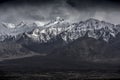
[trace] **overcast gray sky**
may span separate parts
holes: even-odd
[[[55,17],[59,16],[63,18],[68,21],[73,22],[84,20],[91,18],[95,18],[101,20],[102,20],[116,24],[120,24],[120,11],[119,0],[118,2],[113,0],[44,0],[24,0],[12,0],[14,1],[5,2],[1,2],[0,9],[0,22],[18,23],[22,21],[24,21],[28,23],[31,23],[35,21],[48,21],[55,18]]]

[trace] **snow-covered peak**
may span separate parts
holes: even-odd
[[[15,26],[17,27],[15,28],[20,28],[27,25],[23,20],[22,22],[21,22]]]
[[[69,24],[70,23],[64,22],[63,23],[64,20],[58,17],[53,21],[52,21],[48,24],[42,27],[45,27],[41,29],[42,28],[37,28],[34,30],[33,30],[32,34],[27,34],[27,36],[36,41],[41,42],[46,42],[50,40],[50,39],[55,37],[61,33],[62,32],[63,32],[68,28]]]
[[[15,24],[9,23],[4,23],[3,21],[2,25],[7,28],[13,29],[16,28]]]
[[[87,18],[86,22],[101,22],[99,20],[92,18],[88,19]]]
[[[73,25],[72,24],[73,27],[72,28],[67,30],[68,31],[63,34],[62,33],[62,37],[65,41],[68,40],[72,41],[81,37],[84,37],[86,34],[89,38],[90,37],[97,39],[100,39],[101,37],[104,41],[108,42],[110,38],[115,37],[116,37],[116,36],[119,32],[116,26],[110,23],[104,22],[105,21],[101,21],[94,19],[88,19],[88,20],[80,22],[80,23]],[[65,34],[67,35],[64,35]]]
[[[64,19],[60,17],[56,17],[56,19],[54,20],[59,21],[64,21]]]
[[[47,22],[37,21],[36,21],[32,24],[39,27],[40,27],[44,26],[46,23]]]
[[[2,25],[7,28],[10,29],[20,28],[27,25],[23,20],[22,22],[21,22],[18,24],[8,23],[2,22]]]
[[[22,20],[22,22],[16,25],[11,23],[5,23],[3,22],[1,26],[3,27],[0,27],[0,41],[3,41],[10,38],[14,38],[14,39],[18,37],[16,36],[22,36],[23,33],[30,32],[37,27],[31,26],[30,26],[24,22]]]
[[[55,19],[50,21],[49,23],[45,25],[45,27],[49,27],[54,25],[59,24],[65,21],[63,20],[65,19],[59,18],[61,17],[56,17]]]

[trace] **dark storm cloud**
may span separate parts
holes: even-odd
[[[19,3],[17,2],[22,3],[38,3],[38,2],[42,3],[46,3],[56,1],[54,0],[0,0],[0,3]]]
[[[113,8],[118,8],[119,5],[120,7],[120,0],[67,0],[66,2],[73,7],[81,9],[90,8],[100,7],[103,8],[110,8],[115,7]]]
[[[44,4],[49,3],[50,5],[50,3],[63,1],[67,3],[73,7],[85,8],[89,7],[102,6],[100,7],[105,6],[109,7],[108,6],[110,7],[111,5],[114,6],[119,6],[120,4],[120,0],[0,0],[1,5],[2,3],[6,3],[15,4],[13,5],[18,4],[16,5],[23,4],[37,4],[35,5],[40,4]]]

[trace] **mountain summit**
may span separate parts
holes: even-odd
[[[104,21],[100,21],[96,19],[91,18],[85,21],[81,21],[78,23],[71,23],[67,22],[63,19],[59,17],[57,17],[57,18],[53,20],[48,23],[47,23],[42,26],[40,26],[40,27],[36,25],[36,27],[33,23],[33,25],[28,25],[23,22],[21,22],[21,23],[17,25],[4,23],[3,26],[7,27],[8,28],[7,30],[9,31],[4,32],[4,34],[1,32],[0,31],[2,37],[3,35],[8,36],[9,38],[9,34],[11,37],[13,34],[16,35],[23,35],[21,34],[26,33],[28,37],[32,39],[34,41],[41,42],[39,43],[45,42],[45,43],[50,40],[59,36],[66,42],[75,40],[81,37],[88,36],[86,37],[90,37],[96,39],[101,39],[107,42],[109,42],[110,39],[116,37],[116,35],[120,32],[119,29],[120,27],[110,23]],[[2,40],[0,41],[6,40],[2,38]]]

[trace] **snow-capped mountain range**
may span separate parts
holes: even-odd
[[[101,39],[105,41],[106,42],[107,42],[112,38],[116,37],[116,36],[120,31],[120,27],[119,25],[115,25],[104,21],[100,21],[96,19],[91,18],[85,21],[81,21],[78,23],[73,23],[67,22],[63,19],[59,17],[55,18],[57,19],[51,21],[46,24],[41,24],[41,26],[38,26],[38,24],[36,22],[31,25],[26,24],[23,22],[21,22],[21,23],[17,25],[9,23],[2,23],[2,25],[0,31],[0,41],[3,41],[9,38],[14,38],[15,41],[18,37],[18,36],[20,37],[24,34],[30,39],[34,41],[35,42],[43,43],[47,43],[49,40],[54,39],[58,36],[60,36],[63,41],[67,42],[75,40],[81,37],[88,36],[86,37],[90,37],[96,39]]]

